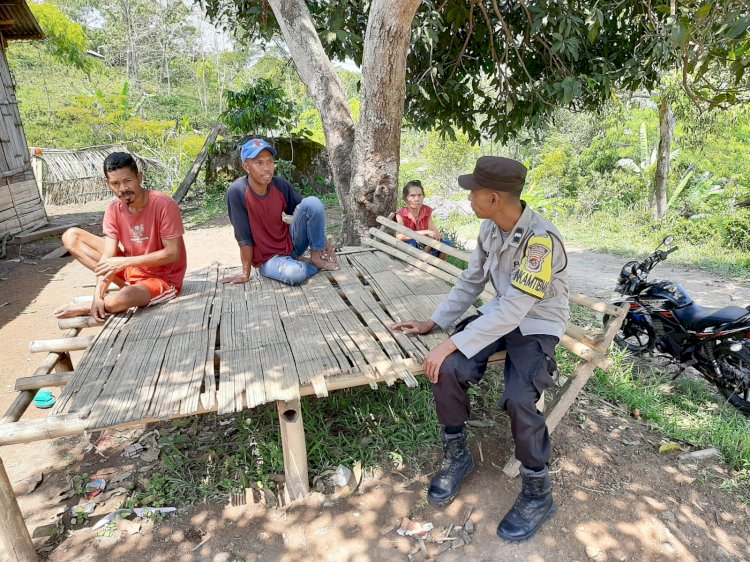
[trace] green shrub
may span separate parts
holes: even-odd
[[[720,223],[720,235],[725,244],[731,247],[746,251],[750,251],[750,210],[744,209],[731,215],[723,217]]]

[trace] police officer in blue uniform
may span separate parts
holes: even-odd
[[[489,357],[499,351],[506,350],[504,373],[505,388],[500,404],[510,415],[516,457],[521,463],[522,489],[514,505],[498,525],[497,535],[511,542],[521,542],[530,538],[555,511],[549,474],[550,440],[544,415],[535,408],[542,392],[553,384],[555,347],[565,330],[569,314],[566,252],[559,232],[550,222],[527,206],[520,198],[527,171],[521,162],[501,157],[485,156],[478,159],[473,173],[458,177],[459,186],[469,191],[469,200],[476,215],[483,220],[476,246],[467,267],[454,287],[428,321],[411,320],[394,324],[391,328],[409,334],[425,334],[437,327],[446,328],[463,315],[483,291],[488,281],[492,283],[497,296],[478,309],[479,313],[460,322],[451,337],[430,351],[424,361],[425,375],[432,382],[438,419],[443,426],[444,458],[428,489],[428,501],[442,506],[454,500],[462,481],[475,468],[463,426],[469,417],[468,389],[477,384],[485,373]]]

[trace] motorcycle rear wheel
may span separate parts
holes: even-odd
[[[647,322],[633,318],[629,313],[625,318],[617,334],[614,338],[615,344],[622,349],[624,349],[636,354],[647,352],[654,348],[655,340],[655,334],[651,326]],[[605,326],[609,320],[610,316],[604,314],[603,323]]]
[[[738,371],[742,374],[742,380],[738,381],[736,386],[732,388],[717,385],[721,393],[731,405],[739,410],[744,414],[750,416],[750,387],[745,381],[750,380],[750,351],[744,348],[736,352],[731,350],[727,347],[722,347],[715,351],[715,357],[724,373],[730,369]]]

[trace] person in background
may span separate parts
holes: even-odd
[[[444,238],[437,228],[432,217],[433,209],[424,204],[425,193],[420,180],[411,180],[403,187],[402,197],[406,205],[397,211],[395,217],[396,222],[418,233],[429,237],[446,245],[451,246],[450,240]],[[396,233],[397,239],[428,252],[444,260],[446,259],[446,254],[425,244],[421,244],[405,235],[400,233]]]

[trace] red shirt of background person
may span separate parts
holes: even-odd
[[[184,230],[178,206],[171,198],[161,193],[142,188],[143,176],[131,154],[115,151],[106,157],[103,168],[107,184],[117,200],[108,206],[103,223],[105,236],[101,238],[80,228],[71,228],[64,233],[62,239],[65,246],[76,260],[96,274],[97,282],[92,305],[72,303],[57,308],[53,314],[58,318],[90,315],[98,322],[103,322],[107,316],[134,307],[144,307],[168,301],[175,297],[181,288],[186,266],[186,254],[183,238]],[[120,287],[119,291],[106,293],[111,282]]]
[[[403,187],[402,197],[406,205],[397,211],[395,217],[396,222],[418,233],[429,237],[437,241],[446,243],[434,222],[432,218],[433,208],[423,204],[425,194],[420,180],[411,180]],[[442,259],[446,259],[446,255],[433,249],[428,245],[421,245],[406,235],[396,232],[396,238],[436,255]]]

